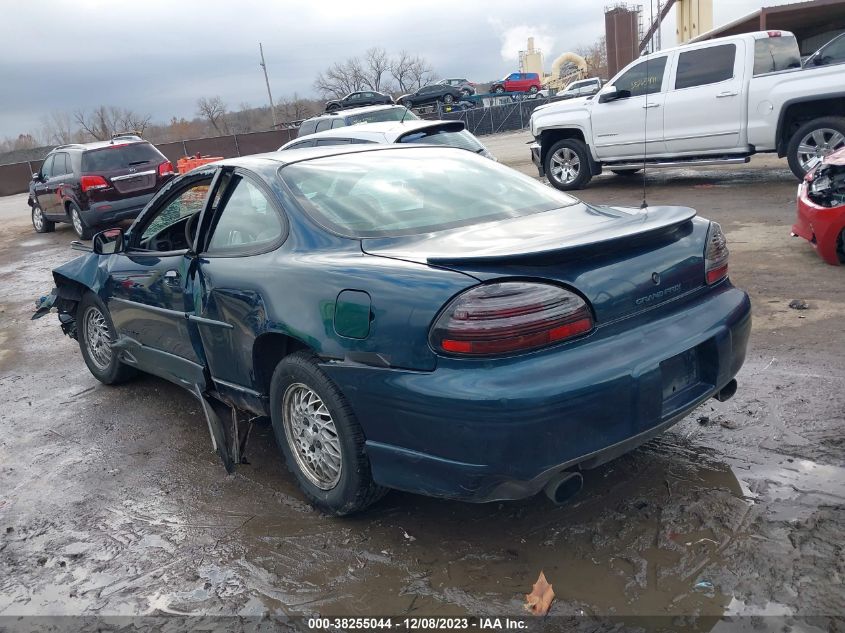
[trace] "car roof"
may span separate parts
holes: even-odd
[[[382,142],[392,142],[402,134],[417,130],[443,126],[455,127],[454,131],[459,131],[458,126],[465,130],[465,125],[460,121],[426,120],[407,120],[403,121],[393,121],[364,123],[321,131],[289,141],[283,148],[294,143],[323,138],[346,138],[375,139]]]
[[[401,145],[385,144],[354,144],[350,145],[335,145],[293,149],[226,159],[197,168],[199,170],[208,167],[220,165],[239,167],[256,171],[262,171],[269,167],[280,166],[332,156],[378,151],[430,151],[434,150],[455,151],[465,153],[465,150],[441,145],[405,144]]]
[[[394,108],[403,107],[395,104],[381,104],[383,105],[365,106],[354,108],[350,108],[329,113],[325,113],[311,117],[302,122],[326,118],[336,118],[342,116],[346,116],[362,114]]]
[[[117,138],[106,141],[97,141],[86,143],[74,143],[57,146],[51,151],[86,151],[131,144],[145,143],[150,144],[147,140],[135,138]]]

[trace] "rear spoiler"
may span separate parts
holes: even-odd
[[[396,142],[401,142],[402,139],[409,135],[422,133],[429,135],[445,132],[455,133],[463,131],[466,127],[464,121],[433,121],[430,125],[420,126],[408,131],[397,137]]]
[[[686,207],[662,206],[636,210],[625,208],[613,208],[631,214],[630,220],[597,230],[591,230],[561,238],[555,235],[549,235],[542,239],[538,239],[529,244],[522,243],[520,252],[514,253],[511,248],[505,247],[501,252],[491,249],[484,253],[461,256],[428,256],[425,261],[431,265],[445,266],[453,264],[474,262],[481,265],[491,262],[516,261],[554,256],[571,255],[584,248],[594,249],[601,253],[602,248],[620,240],[627,240],[626,246],[632,246],[641,241],[651,239],[656,235],[674,230],[692,220],[696,215],[696,210]],[[594,211],[601,213],[601,206],[591,206]]]

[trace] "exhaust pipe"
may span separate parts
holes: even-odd
[[[567,502],[580,491],[583,485],[583,480],[582,476],[579,472],[565,471],[553,477],[544,487],[544,491],[551,501],[557,505],[562,505]]]
[[[719,391],[713,396],[716,399],[721,402],[724,402],[728,400],[733,397],[737,390],[737,381],[733,379],[728,383]]]

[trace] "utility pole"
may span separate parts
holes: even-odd
[[[266,65],[263,52],[263,47],[261,43],[259,43],[260,52],[261,60],[260,65],[263,70],[269,99],[274,130],[277,126],[277,122],[275,108],[270,87],[267,71]]]
[[[657,17],[659,23],[657,29],[657,50],[660,51],[662,47],[662,36],[661,31],[662,21],[661,0],[657,0],[657,11],[658,19]]]

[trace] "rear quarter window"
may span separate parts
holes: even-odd
[[[155,147],[148,143],[135,143],[126,145],[117,145],[89,151],[82,155],[82,172],[94,172],[124,169],[131,167],[155,166],[166,159]]]
[[[316,121],[306,121],[301,124],[299,129],[298,136],[304,136],[309,134],[313,134],[316,130]]]

